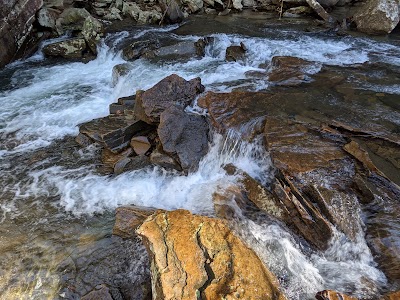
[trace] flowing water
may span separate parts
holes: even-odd
[[[149,61],[142,59],[131,62],[132,71],[112,87],[112,67],[125,62],[120,55],[120,46],[130,40],[149,38],[172,41],[196,41],[199,37],[182,27],[140,28],[109,34],[99,48],[98,58],[87,63],[71,62],[43,58],[40,51],[29,59],[11,64],[0,71],[0,299],[37,299],[72,298],[86,293],[102,282],[118,286],[144,281],[148,276],[145,266],[147,259],[143,249],[137,242],[121,241],[111,237],[115,207],[130,204],[168,209],[184,208],[196,213],[213,215],[212,193],[237,181],[236,176],[227,176],[222,166],[227,163],[233,163],[261,181],[267,182],[270,177],[270,162],[258,139],[251,143],[239,142],[233,133],[225,137],[215,135],[210,150],[197,171],[186,176],[156,168],[134,171],[115,176],[103,175],[97,171],[99,149],[93,146],[81,150],[73,141],[79,124],[108,114],[108,105],[120,97],[134,94],[137,89],[147,89],[166,76],[175,73],[187,79],[199,76],[208,91],[230,91],[234,89],[261,90],[269,89],[269,82],[264,78],[248,76],[249,71],[265,71],[260,65],[268,63],[274,55],[296,56],[315,62],[314,67],[308,70],[310,76],[320,71],[324,64],[348,70],[367,61],[378,64],[386,77],[371,73],[371,81],[361,81],[350,76],[346,79],[356,89],[388,93],[387,106],[393,110],[394,120],[399,125],[398,103],[400,91],[400,47],[395,38],[377,41],[364,37],[339,37],[330,33],[306,32],[280,27],[269,27],[258,19],[256,30],[242,25],[240,33],[232,33],[226,27],[207,24],[199,34],[215,37],[212,45],[207,46],[205,58],[185,61]],[[348,241],[338,232],[325,253],[319,253],[303,247],[299,241],[282,227],[272,222],[259,222],[243,217],[237,230],[278,276],[291,299],[312,299],[315,292],[324,289],[352,290],[355,295],[373,297],[387,284],[386,278],[376,265],[361,232],[355,242]],[[244,42],[248,49],[245,62],[225,62],[225,48]],[[130,256],[131,261],[124,264],[112,258],[117,251],[123,260]],[[194,106],[188,109],[196,113],[205,113]]]

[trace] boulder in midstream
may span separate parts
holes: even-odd
[[[195,98],[199,94],[204,91],[204,87],[201,83],[201,78],[195,78],[188,81],[175,74],[172,74],[162,80],[151,88],[145,91],[137,91],[135,106],[135,114],[137,118],[150,124],[155,124],[159,123],[161,114],[164,110],[173,105],[177,105],[184,108],[190,104]]]
[[[157,300],[166,299],[231,299],[247,299],[280,300],[287,299],[280,289],[278,281],[274,275],[266,268],[254,252],[250,249],[237,237],[232,233],[224,221],[207,217],[192,215],[189,211],[179,210],[169,212],[159,211],[146,219],[142,225],[138,228],[137,233],[142,237],[151,259],[151,268],[153,299]]]
[[[208,125],[204,117],[199,115],[189,114],[183,111],[182,107],[171,106],[164,111],[163,111],[160,117],[160,122],[157,131],[163,150],[170,155],[176,155],[183,170],[187,171],[197,169],[199,163],[202,157],[205,156],[208,150]]]

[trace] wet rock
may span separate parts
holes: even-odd
[[[131,238],[137,235],[135,230],[144,222],[146,218],[153,214],[157,209],[152,208],[137,206],[121,206],[116,209],[116,217],[115,224],[113,228],[113,235],[119,236],[123,238]]]
[[[312,63],[307,61],[300,58],[287,56],[274,56],[271,61],[270,72],[268,77],[269,81],[273,82],[278,85],[293,86],[298,85],[307,80],[307,68],[311,68]]]
[[[202,157],[207,154],[208,148],[208,125],[203,116],[195,115],[190,115],[184,112],[181,107],[171,106],[160,115],[160,123],[157,130],[160,141],[165,152],[171,155],[176,155],[178,158],[182,169],[186,171],[197,169],[199,163]]]
[[[56,21],[57,32],[61,35],[65,33],[65,31],[70,30],[77,30],[81,31],[86,18],[90,17],[90,13],[85,9],[83,8],[79,8],[71,7],[64,10]]]
[[[67,58],[82,58],[83,54],[87,47],[85,40],[82,38],[76,38],[49,44],[43,47],[43,53],[48,56],[53,56],[58,57],[56,56]]]
[[[131,139],[135,134],[140,134],[140,132],[148,130],[149,126],[145,123],[125,116],[111,115],[106,117],[92,120],[92,121],[82,124],[79,129],[80,133],[87,135],[93,140],[114,153],[117,153],[124,148],[128,146]]]
[[[37,20],[40,26],[47,28],[54,29],[55,31],[56,27],[56,20],[58,17],[60,13],[58,10],[46,7],[42,7],[37,13]]]
[[[240,46],[229,46],[226,50],[226,52],[225,57],[227,61],[239,61],[244,59],[245,55],[246,49],[243,43],[242,42]]]
[[[303,236],[307,241],[320,250],[325,250],[328,248],[329,242],[333,235],[331,224],[325,218],[317,209],[310,200],[305,197],[295,186],[289,179],[288,177],[281,177],[274,185],[273,189],[275,194],[283,204],[289,216],[286,222],[286,224],[293,228]]]
[[[274,275],[266,268],[252,250],[246,247],[244,243],[231,232],[224,221],[205,217],[192,215],[189,211],[179,210],[170,212],[158,212],[146,220],[137,231],[142,237],[152,260],[152,271],[153,299],[195,299],[199,298],[210,299],[230,298],[253,299],[277,299],[282,300],[286,298],[280,290],[278,282]]]
[[[154,150],[150,155],[150,160],[152,164],[159,166],[166,169],[170,169],[174,170],[181,171],[182,169],[180,165],[175,159],[170,156],[159,150]]]
[[[19,51],[25,47],[23,47],[32,31],[34,21],[36,20],[35,15],[37,11],[43,6],[43,0],[36,0],[28,1],[16,0],[14,1],[2,1],[0,9],[0,18],[1,22],[0,31],[0,68],[9,63],[18,56]]]
[[[79,133],[75,139],[76,142],[82,147],[86,147],[93,143],[93,141],[86,135]]]
[[[132,66],[128,63],[122,63],[124,64],[119,64],[114,66],[112,70],[112,82],[113,86],[115,86],[121,78],[127,75],[132,70]]]
[[[353,18],[358,30],[370,34],[388,34],[396,27],[399,22],[399,6],[398,2],[389,0],[369,0],[354,14]]]
[[[138,155],[140,156],[137,156],[125,158],[117,162],[114,166],[114,174],[118,175],[124,172],[126,172],[143,169],[147,167],[153,166],[150,160],[147,156],[142,155]]]
[[[153,51],[154,56],[161,59],[165,60],[180,61],[184,60],[185,61],[197,56],[197,50],[194,43],[191,41],[184,41],[173,45],[167,46],[165,46]]]
[[[137,41],[132,43],[123,49],[122,53],[122,57],[126,60],[132,60],[137,59],[142,56],[145,52],[153,50],[157,48],[158,48],[158,43],[157,41],[149,40],[145,40],[143,41]]]
[[[370,158],[367,151],[361,148],[361,147],[357,142],[353,141],[350,142],[343,147],[345,151],[346,151],[353,156],[363,164],[366,169],[372,172],[374,172],[380,175],[380,176],[387,177],[380,171],[379,171]]]
[[[88,46],[92,52],[92,53],[96,55],[97,53],[97,46],[100,40],[104,35],[104,29],[103,25],[100,21],[95,18],[91,16],[88,16],[83,23],[82,32],[81,32]]]
[[[151,144],[149,140],[146,136],[136,136],[131,139],[130,144],[131,148],[134,150],[137,155],[143,155],[147,153],[150,149],[152,145]]]
[[[204,87],[201,83],[201,79],[197,78],[187,81],[175,74],[173,74],[161,80],[161,81],[151,88],[145,91],[137,92],[136,97],[135,110],[135,114],[137,118],[150,124],[154,124],[159,122],[161,113],[167,108],[173,105],[178,105],[184,108],[190,104],[198,94],[204,91]]]
[[[396,300],[400,299],[400,291],[395,291],[397,292],[392,292],[384,295],[380,300]]]
[[[196,51],[197,56],[202,57],[206,56],[205,55],[205,50],[206,46],[213,43],[214,42],[214,38],[212,37],[204,37],[206,38],[201,38],[197,41],[194,44]]]
[[[105,285],[99,285],[92,291],[86,295],[81,298],[83,300],[113,300],[112,296],[111,296],[109,288]]]
[[[334,300],[338,299],[345,300],[357,300],[359,299],[340,293],[335,291],[329,290],[323,290],[325,291],[318,292],[315,297],[316,297],[317,300]]]
[[[266,119],[265,128],[265,134],[266,146],[271,155],[272,160],[275,166],[282,170],[290,174],[310,171],[317,168],[331,168],[335,163],[335,161],[345,158],[346,154],[336,142],[323,137],[317,132],[310,130],[304,125],[300,123],[285,119],[270,117]]]
[[[112,236],[99,239],[86,241],[82,240],[68,257],[67,263],[59,273],[63,275],[60,281],[60,290],[58,294],[64,295],[69,299],[79,299],[94,290],[100,285],[106,285],[113,299],[131,299],[146,300],[151,299],[151,286],[149,272],[149,263],[145,248],[136,239],[123,239],[117,236]],[[70,267],[68,261],[72,262],[74,271],[69,271]]]
[[[203,108],[207,109],[210,116],[211,122],[214,128],[221,132],[226,132],[227,129],[232,128],[236,128],[239,132],[242,125],[249,122],[252,119],[256,119],[265,115],[265,109],[266,105],[261,100],[269,97],[271,95],[261,93],[257,95],[254,93],[241,92],[221,93],[208,92],[206,95],[198,99],[198,105]]]
[[[102,150],[101,156],[101,160],[104,165],[111,168],[114,168],[115,164],[120,161],[133,155],[134,154],[132,149],[128,148],[123,151],[119,153],[114,153],[108,149],[106,148]]]
[[[381,177],[373,176],[368,177],[364,177],[364,189],[368,189],[373,195],[372,200],[369,195],[367,201],[364,199],[361,200],[363,204],[362,208],[364,216],[364,221],[366,228],[365,233],[365,237],[369,247],[374,256],[374,260],[378,263],[379,268],[383,271],[388,279],[390,284],[395,288],[400,287],[400,233],[398,230],[400,223],[398,216],[400,212],[400,205],[398,201],[400,198],[400,188],[389,181]]]
[[[229,165],[224,166],[224,168],[230,176],[235,174],[240,176],[239,182],[241,183],[242,190],[241,192],[245,198],[246,198],[259,208],[262,211],[282,221],[286,222],[288,216],[285,209],[279,201],[280,200],[276,197],[269,191],[260,183],[245,172],[237,169],[234,165],[229,164]]]

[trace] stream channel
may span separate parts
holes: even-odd
[[[174,72],[187,80],[200,76],[207,91],[226,92],[237,90],[263,91],[272,88],[266,76],[251,75],[261,73],[274,55],[299,57],[315,63],[309,71],[310,78],[324,67],[331,68],[345,75],[346,91],[357,96],[347,105],[359,108],[359,114],[400,134],[400,35],[396,33],[380,39],[363,36],[342,36],[301,19],[288,23],[260,15],[248,19],[239,15],[223,17],[193,17],[181,25],[161,27],[134,27],[109,33],[99,47],[98,58],[86,63],[44,58],[40,51],[30,58],[12,63],[0,71],[0,299],[78,299],[102,282],[116,289],[112,290],[114,299],[142,299],[148,285],[149,275],[147,254],[139,241],[122,239],[111,235],[116,207],[131,204],[172,210],[182,208],[201,214],[213,215],[212,193],[238,179],[234,176],[228,176],[221,166],[231,162],[263,182],[269,182],[270,161],[260,141],[231,143],[235,134],[224,136],[215,135],[209,152],[203,159],[198,170],[186,176],[158,168],[150,168],[125,173],[115,176],[100,172],[99,147],[80,148],[74,141],[80,123],[108,115],[108,106],[120,97],[132,95],[139,89],[147,89]],[[316,292],[325,289],[352,291],[353,295],[372,298],[388,288],[388,280],[376,264],[361,231],[357,242],[344,241],[338,232],[327,251],[322,253],[305,248],[283,228],[273,222],[258,223],[243,219],[238,229],[279,279],[291,300],[313,299]],[[195,41],[204,36],[214,37],[214,42],[206,47],[206,54],[203,58],[154,60],[139,59],[131,62],[132,71],[112,86],[112,67],[125,62],[121,57],[121,47],[134,40],[157,39],[165,44],[181,41]],[[225,62],[225,48],[241,42],[247,46],[246,60],[238,62]],[[395,213],[391,221],[398,229],[392,232],[400,248],[400,225]],[[325,104],[315,99],[315,109],[323,109]],[[194,104],[190,111],[204,114]],[[396,182],[400,175],[393,172],[392,176]],[[347,113],[345,109],[337,115]],[[364,68],[366,63],[373,67]]]

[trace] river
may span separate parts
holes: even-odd
[[[140,243],[118,240],[111,236],[115,207],[130,204],[168,209],[184,208],[196,213],[213,215],[212,193],[238,179],[233,176],[227,176],[222,166],[227,163],[233,163],[261,181],[268,181],[270,169],[268,155],[257,140],[251,143],[236,140],[234,135],[225,137],[215,135],[209,152],[200,164],[199,170],[186,176],[156,168],[134,171],[115,176],[99,172],[98,147],[79,148],[73,141],[78,132],[79,124],[108,114],[108,106],[120,97],[134,94],[136,90],[149,88],[168,75],[175,73],[187,79],[200,76],[207,91],[231,91],[237,88],[256,91],[269,89],[271,84],[264,78],[248,76],[248,71],[264,71],[260,65],[267,63],[276,55],[296,56],[314,62],[314,67],[307,71],[310,75],[318,73],[324,65],[346,70],[347,80],[356,90],[387,93],[384,104],[391,113],[381,116],[400,126],[400,58],[399,35],[394,34],[389,38],[374,39],[362,36],[338,36],[334,32],[315,27],[306,32],[307,22],[288,25],[257,18],[247,24],[245,19],[232,17],[214,22],[206,22],[201,17],[182,26],[152,27],[137,27],[108,34],[100,46],[97,58],[87,63],[44,58],[39,50],[33,57],[12,63],[0,71],[0,299],[73,299],[88,292],[97,284],[104,282],[118,286],[139,286],[148,277],[146,253]],[[338,231],[326,252],[320,253],[303,248],[291,234],[273,222],[258,223],[244,217],[239,226],[245,239],[278,276],[291,300],[313,299],[315,293],[321,289],[352,290],[355,295],[369,297],[376,295],[388,284],[385,276],[378,268],[361,231],[356,242],[346,241]],[[196,41],[203,36],[214,36],[214,42],[206,48],[206,55],[202,59],[153,61],[142,59],[131,62],[132,70],[113,87],[112,83],[112,67],[123,62],[120,51],[122,45],[137,39],[154,38],[169,41]],[[225,48],[244,42],[248,50],[244,62],[225,62]],[[370,74],[370,80],[360,81],[358,76],[352,77],[352,69],[366,62],[374,62],[379,68]],[[194,105],[189,110],[198,113],[205,113]],[[125,258],[125,263],[117,262]]]

